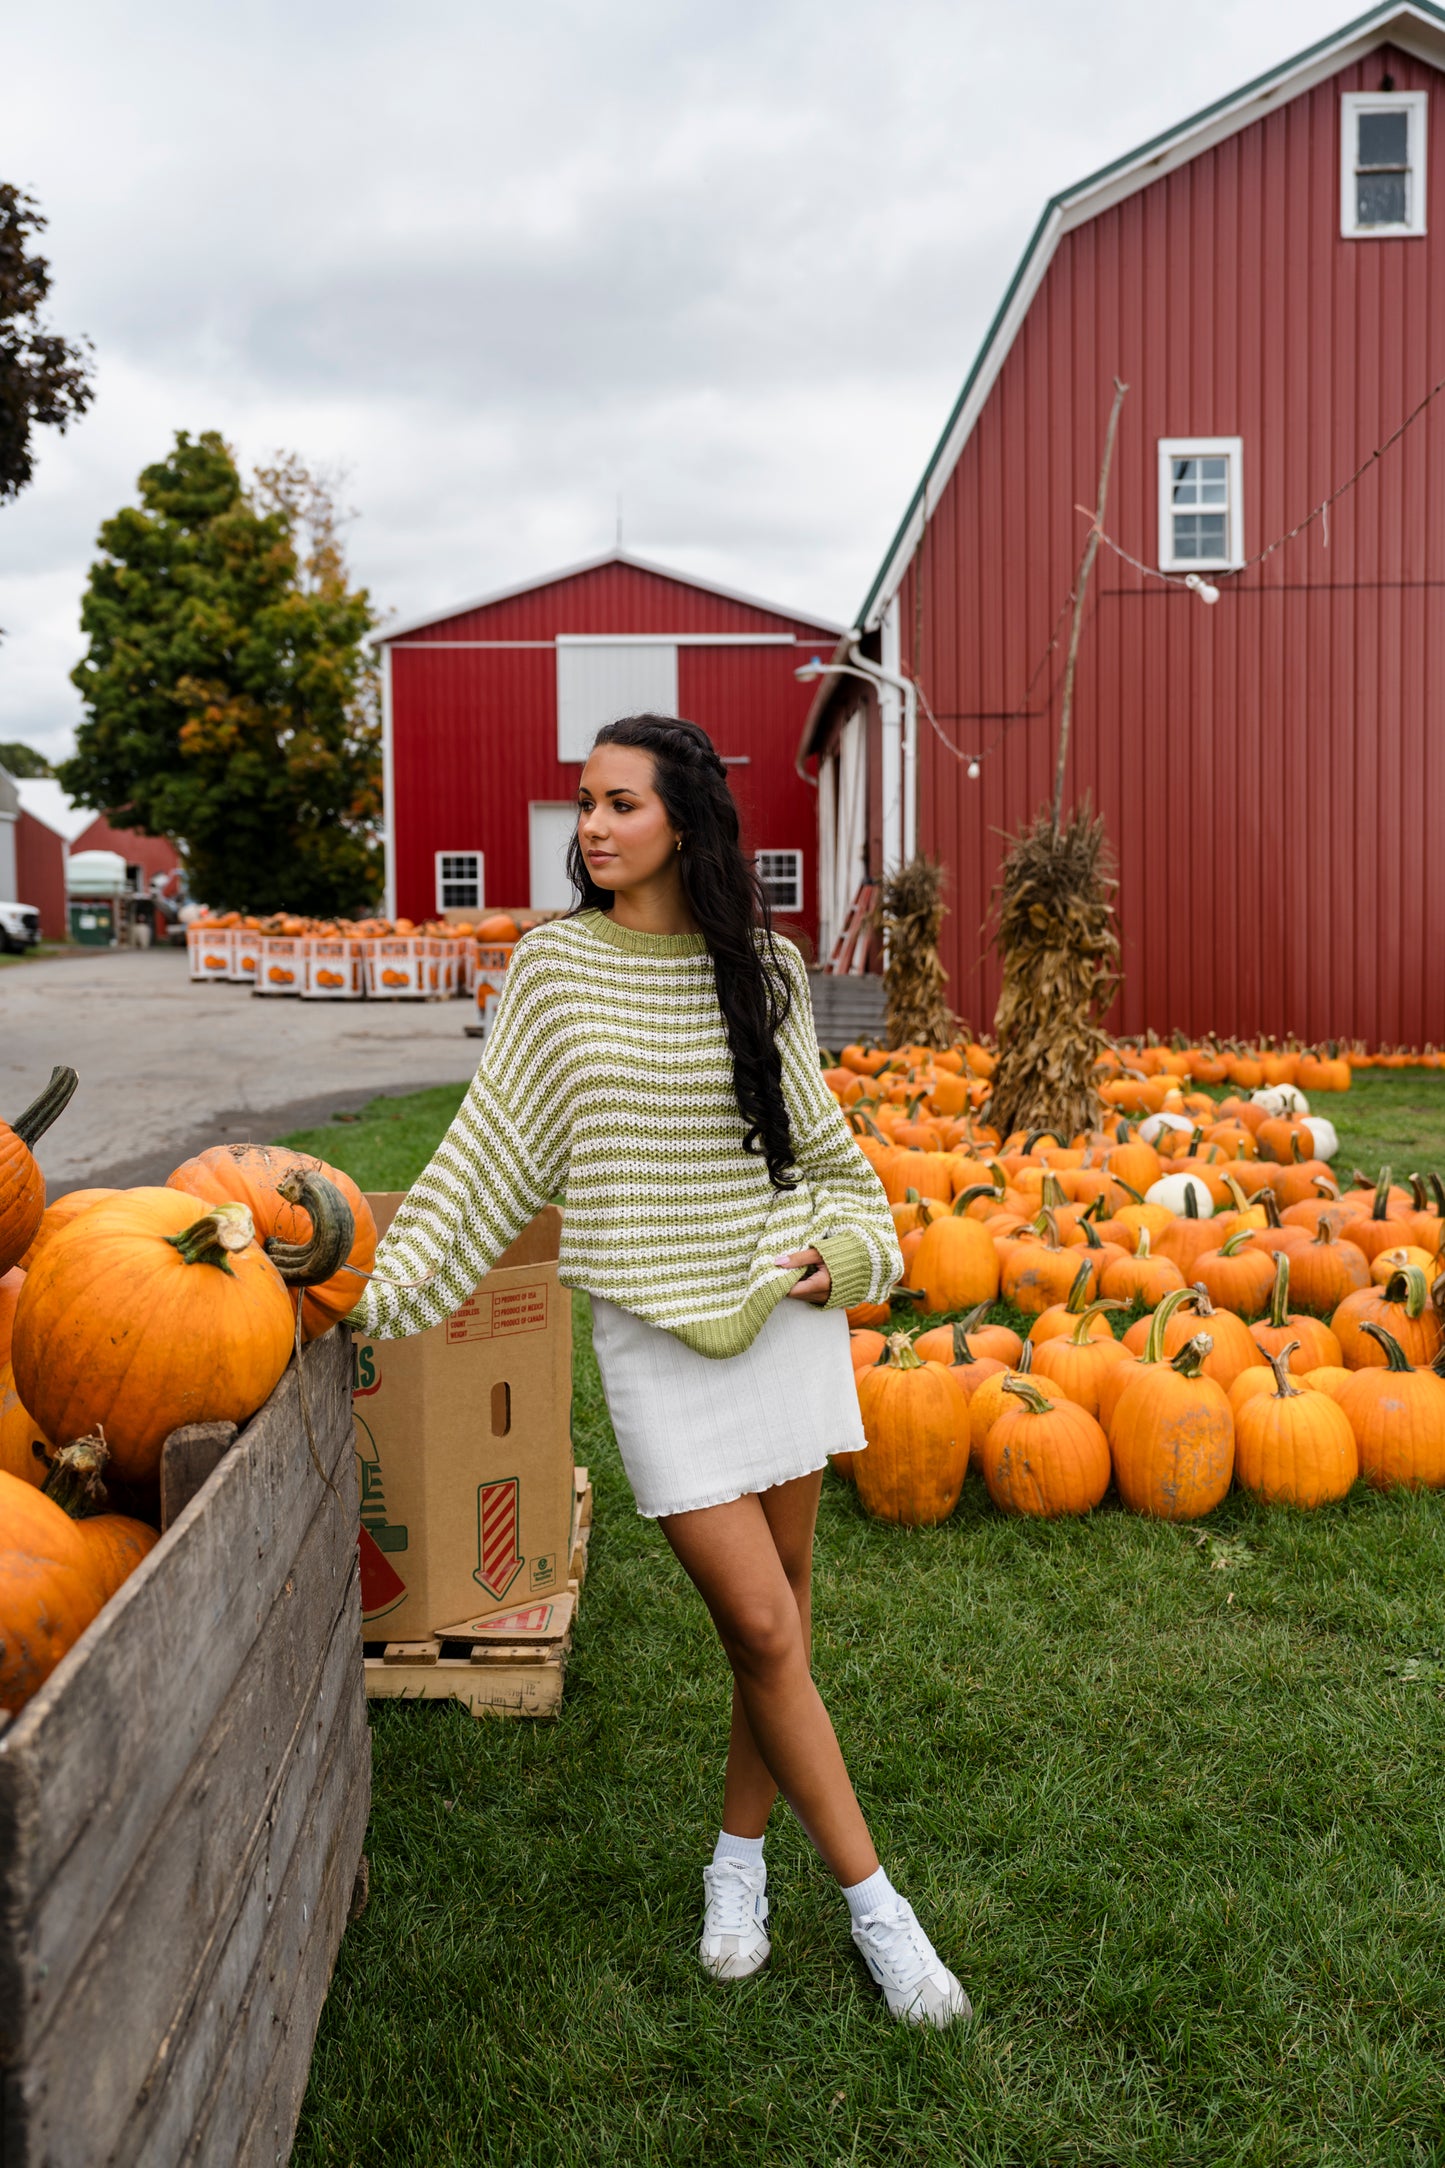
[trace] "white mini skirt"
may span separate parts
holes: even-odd
[[[655,1518],[695,1510],[754,1494],[821,1469],[831,1453],[866,1448],[850,1354],[846,1314],[785,1297],[779,1301],[747,1350],[727,1358],[704,1357],[673,1334],[596,1295],[592,1297],[593,1341],[615,1436],[640,1515]]]

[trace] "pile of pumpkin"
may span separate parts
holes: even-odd
[[[324,1333],[353,1307],[376,1246],[375,1220],[351,1178],[320,1161],[279,1148],[219,1145],[176,1167],[164,1187],[75,1191],[48,1206],[33,1147],[76,1089],[75,1071],[58,1069],[36,1103],[12,1124],[0,1123],[0,1711],[15,1712],[25,1703],[158,1540],[160,1462],[165,1439],[181,1425],[222,1420],[243,1425],[271,1395],[298,1344]]]
[[[404,938],[420,935],[459,940],[474,940],[485,945],[511,945],[541,914],[491,913],[474,922],[431,919],[419,923],[404,917],[393,920],[377,917],[355,920],[343,918],[323,919],[282,912],[262,917],[232,911],[218,914],[205,912],[191,922],[196,928],[224,930],[238,928],[263,934],[289,937],[362,938]]]
[[[1445,1229],[1445,1188],[1437,1178],[1338,1184],[1327,1162],[1335,1135],[1290,1085],[1216,1103],[1176,1091],[1180,1114],[1131,1127],[1112,1113],[1093,1138],[998,1137],[955,1108],[957,1069],[913,1049],[872,1073],[866,1094],[840,1089],[861,1148],[880,1174],[900,1236],[906,1281],[890,1301],[848,1313],[868,1451],[836,1459],[875,1516],[918,1526],[947,1517],[972,1465],[1004,1510],[1050,1515],[1091,1510],[1114,1482],[1126,1508],[1170,1519],[1194,1519],[1218,1506],[1235,1480],[1262,1499],[1313,1507],[1344,1496],[1360,1474],[1373,1484],[1445,1485],[1445,1359],[1434,1293]],[[956,1320],[914,1336],[897,1329],[908,1306]],[[985,1320],[997,1303],[1024,1329]],[[833,1077],[862,1075],[845,1058]]]

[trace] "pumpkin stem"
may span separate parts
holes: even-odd
[[[188,1265],[209,1264],[234,1277],[227,1254],[243,1251],[254,1239],[254,1223],[249,1208],[237,1202],[220,1202],[180,1233],[162,1238],[176,1249]]]
[[[1037,1415],[1051,1413],[1055,1405],[1028,1377],[1010,1373],[1003,1380],[1002,1391],[1020,1399],[1029,1412]]]
[[[1143,1205],[1145,1201],[1144,1195],[1133,1185],[1111,1170],[1111,1179],[1116,1183],[1118,1187],[1125,1191],[1134,1204]]]
[[[1376,1340],[1385,1351],[1387,1367],[1391,1372],[1410,1372],[1413,1367],[1408,1360],[1398,1340],[1385,1328],[1370,1320],[1362,1320],[1361,1330]]]
[[[56,1065],[46,1086],[30,1105],[8,1126],[27,1148],[31,1148],[66,1108],[78,1085],[78,1074],[72,1067]]]
[[[1192,1379],[1200,1376],[1204,1362],[1212,1351],[1214,1343],[1211,1334],[1201,1333],[1191,1338],[1178,1352],[1169,1366],[1180,1375]]]
[[[952,1329],[953,1362],[957,1366],[972,1364],[977,1361],[969,1343],[969,1321],[965,1320],[955,1320]]]
[[[1196,1221],[1200,1216],[1193,1179],[1187,1177],[1185,1188],[1185,1208],[1182,1216]]]
[[[1391,1169],[1387,1166],[1382,1166],[1375,1189],[1373,1204],[1369,1217],[1375,1220],[1386,1220],[1389,1216],[1388,1211],[1391,1183]]]
[[[988,1182],[969,1186],[955,1197],[951,1209],[953,1216],[965,1216],[971,1203],[982,1197],[989,1196],[1001,1198],[1001,1192]]]
[[[1075,1317],[1083,1315],[1090,1281],[1094,1270],[1092,1264],[1086,1262],[1081,1264],[1076,1274],[1064,1306],[1067,1313]]]
[[[1053,1131],[1048,1129],[1031,1131],[1026,1135],[1023,1150],[1026,1156],[1032,1153],[1038,1144],[1047,1138],[1053,1141],[1060,1149],[1064,1149],[1064,1140]]]
[[[1181,1306],[1191,1302],[1197,1307],[1200,1290],[1185,1288],[1171,1290],[1158,1305],[1151,1319],[1142,1360],[1146,1363],[1159,1363],[1163,1358],[1165,1329],[1175,1313]]]
[[[94,1433],[69,1444],[53,1457],[42,1491],[72,1519],[82,1519],[105,1511],[109,1497],[101,1476],[111,1455],[100,1425]]]
[[[298,1168],[287,1174],[277,1186],[277,1194],[287,1202],[305,1209],[311,1219],[311,1234],[306,1242],[291,1244],[272,1236],[265,1244],[266,1253],[288,1286],[317,1286],[334,1276],[349,1255],[355,1236],[352,1208],[336,1184],[312,1168]]]
[[[1224,1174],[1223,1180],[1234,1202],[1236,1209],[1242,1213],[1247,1212],[1250,1208],[1250,1202],[1233,1174]]]
[[[1051,1170],[1047,1170],[1042,1179],[1040,1190],[1041,1203],[1051,1210],[1056,1210],[1068,1203],[1057,1174]]]
[[[1439,1172],[1433,1170],[1428,1178],[1431,1191],[1434,1196],[1437,1210],[1441,1217],[1445,1217],[1445,1185]]]
[[[1316,1192],[1333,1200],[1338,1199],[1341,1193],[1338,1183],[1331,1177],[1327,1175],[1321,1175],[1313,1178],[1312,1185]]]
[[[1144,1226],[1138,1230],[1134,1254],[1137,1259],[1149,1260],[1151,1254],[1151,1241],[1148,1227]]]
[[[1254,1230],[1250,1228],[1236,1230],[1221,1246],[1220,1254],[1226,1257],[1233,1257],[1245,1243],[1252,1241]]]
[[[1033,1367],[1034,1343],[1027,1339],[1023,1342],[1019,1360],[1013,1367],[1013,1375],[1028,1375]]]
[[[1288,1254],[1281,1249],[1276,1256],[1275,1275],[1268,1316],[1271,1327],[1282,1330],[1288,1323],[1287,1307],[1290,1272]]]
[[[1273,1187],[1265,1186],[1257,1195],[1257,1200],[1265,1212],[1266,1224],[1269,1228],[1278,1229],[1282,1224],[1278,1199]]]
[[[910,1186],[905,1189],[905,1203],[917,1206],[922,1202],[920,1192],[914,1187]]]
[[[1408,1175],[1407,1179],[1412,1195],[1415,1210],[1420,1213],[1428,1212],[1429,1202],[1423,1175],[1417,1172],[1413,1172]]]
[[[1423,1271],[1417,1266],[1409,1265],[1392,1274],[1385,1287],[1385,1298],[1388,1303],[1404,1305],[1406,1316],[1414,1322],[1422,1315],[1429,1292],[1429,1286]]]
[[[1292,1384],[1289,1371],[1289,1357],[1301,1347],[1298,1339],[1287,1342],[1277,1353],[1264,1352],[1276,1379],[1275,1398],[1302,1397],[1300,1390]]]
[[[1078,1321],[1072,1332],[1072,1343],[1079,1346],[1086,1345],[1091,1336],[1090,1327],[1095,1316],[1123,1309],[1129,1306],[1115,1299],[1103,1298],[1090,1304],[1079,1313]]]
[[[911,1339],[907,1333],[900,1331],[888,1336],[887,1345],[890,1357],[895,1366],[904,1370],[922,1368],[923,1364],[916,1352]]]

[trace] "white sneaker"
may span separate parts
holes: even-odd
[[[883,1906],[852,1924],[852,1936],[875,1983],[881,1988],[890,2014],[905,2021],[942,2028],[957,2020],[967,2021],[972,2015],[971,2003],[957,1978],[945,1967],[916,1918],[911,1905],[894,1894]]]
[[[725,1859],[704,1868],[706,1911],[698,1955],[705,1970],[718,1979],[739,1980],[753,1975],[765,1965],[771,1952],[767,1931],[766,1866]]]

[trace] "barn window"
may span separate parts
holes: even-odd
[[[774,910],[795,913],[802,911],[802,850],[760,850],[755,855],[758,873],[767,900]]]
[[[1345,237],[1394,237],[1424,235],[1427,93],[1381,91],[1374,94],[1344,93],[1341,102],[1341,230]]]
[[[584,762],[601,725],[632,714],[655,713],[673,717],[677,712],[677,647],[672,641],[635,637],[576,637],[559,635],[556,642],[558,757],[560,762]]]
[[[1238,438],[1162,439],[1159,443],[1159,569],[1183,571],[1226,568],[1242,563],[1244,553],[1242,440]]]
[[[435,857],[436,871],[436,908],[440,912],[450,909],[476,910],[481,908],[483,900],[483,855],[478,852],[437,852]]]

